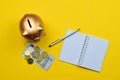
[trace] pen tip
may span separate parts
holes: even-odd
[[[51,47],[51,45],[48,46]]]
[[[79,31],[80,29],[81,28],[76,29]]]

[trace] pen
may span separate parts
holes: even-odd
[[[80,28],[78,28],[78,29],[66,36],[62,38],[60,38],[50,44],[49,47],[51,47],[65,39],[72,35],[80,30]]]

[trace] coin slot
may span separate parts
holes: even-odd
[[[29,19],[27,20],[30,28],[32,28],[32,26]]]

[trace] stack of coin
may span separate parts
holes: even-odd
[[[34,61],[30,56],[30,52],[31,51],[27,50],[25,52],[25,59],[27,60],[28,64],[32,64]]]

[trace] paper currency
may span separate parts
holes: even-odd
[[[29,64],[32,64],[33,62],[41,67],[46,70],[48,70],[52,63],[53,63],[54,59],[54,57],[49,54],[45,51],[41,49],[37,46],[36,46],[32,43],[26,43],[26,47],[22,55],[23,55]]]

